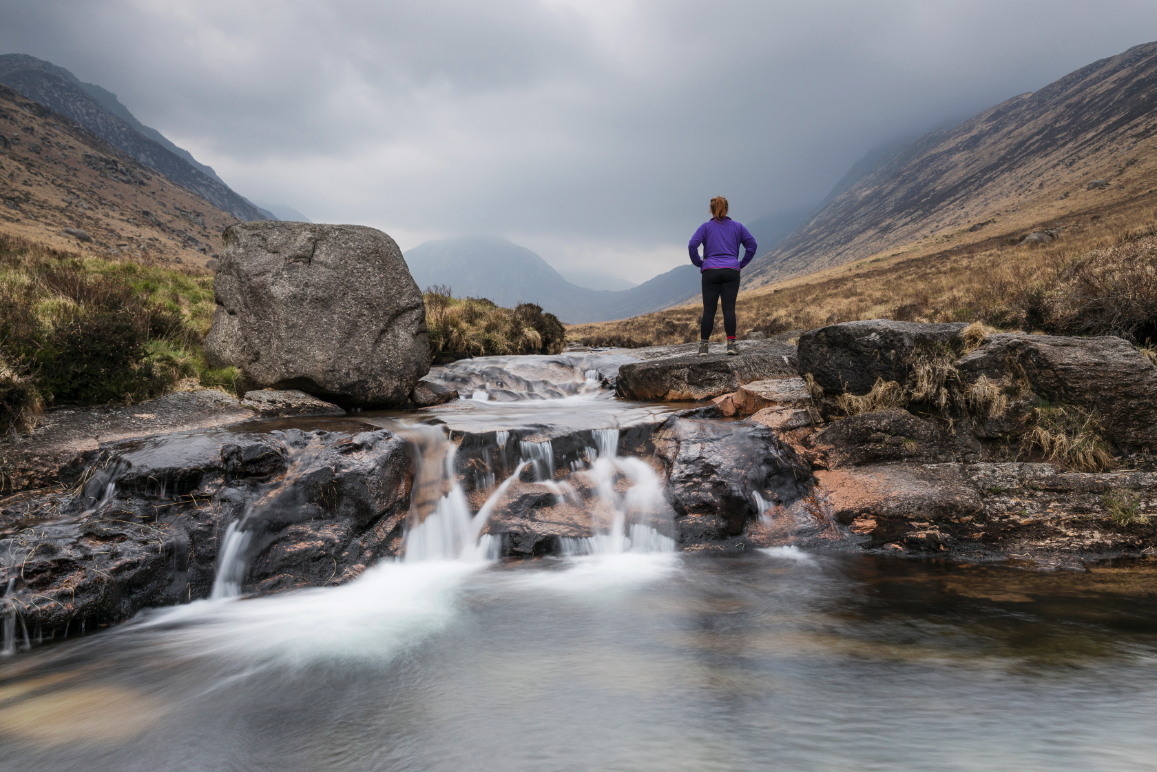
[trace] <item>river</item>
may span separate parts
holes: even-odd
[[[615,501],[621,516],[598,540],[571,546],[567,556],[508,562],[496,560],[477,531],[477,509],[448,491],[419,528],[442,528],[438,539],[408,536],[405,557],[380,562],[346,585],[245,598],[230,590],[224,569],[213,599],[144,612],[111,630],[23,650],[0,661],[0,770],[752,770],[1148,770],[1157,768],[1157,565],[1145,560],[1098,564],[1083,572],[1040,573],[1002,565],[979,565],[780,547],[727,555],[684,553],[638,510],[651,483],[641,471]],[[612,412],[621,425],[654,408],[613,402],[581,367],[572,386],[546,400],[510,398],[506,384],[476,384],[468,404],[443,413],[439,421],[492,427],[517,422],[601,429]],[[590,473],[620,474],[631,462],[603,446],[590,456]],[[383,414],[358,418],[424,436],[413,415]]]

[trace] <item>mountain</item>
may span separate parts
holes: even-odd
[[[759,256],[772,251],[798,228],[807,222],[809,218],[821,208],[817,203],[806,206],[772,214],[754,220],[743,222],[757,242]]]
[[[1093,209],[1108,196],[1148,195],[1144,174],[1138,180],[1136,172],[1152,163],[1157,126],[1157,43],[1148,43],[1082,68],[1033,93],[1018,95],[950,129],[935,130],[910,143],[876,149],[853,168],[814,217],[769,254],[759,256],[749,269],[756,285],[805,274],[899,249],[929,249],[974,238],[968,235],[998,222],[1005,229]]]
[[[607,290],[616,291],[630,289],[638,285],[633,282],[605,273],[583,270],[564,270],[559,273],[570,282],[580,287],[596,290]]]
[[[287,205],[273,204],[258,204],[258,206],[274,215],[277,219],[285,221],[311,223],[312,221],[299,211]]]
[[[210,168],[197,163],[190,154],[174,145],[157,132],[137,121],[113,94],[98,86],[83,83],[66,69],[24,54],[0,55],[0,82],[32,100],[72,120],[175,183],[197,194],[214,206],[242,220],[276,219],[272,214],[257,207],[225,185]]]
[[[71,251],[179,262],[187,266],[203,266],[219,247],[222,229],[238,220],[233,214],[216,208],[195,193],[172,182],[73,121],[0,84],[0,232]]]
[[[568,281],[537,254],[501,238],[485,237],[462,237],[426,242],[406,252],[404,257],[415,280],[422,289],[435,285],[449,286],[455,296],[485,297],[502,306],[511,306],[521,302],[532,302],[569,323],[611,320],[661,309],[684,301],[699,291],[699,270],[688,263],[630,289],[618,291],[594,290],[578,286]]]

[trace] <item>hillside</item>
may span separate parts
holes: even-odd
[[[213,205],[241,220],[277,219],[270,213],[257,207],[225,185],[210,168],[197,163],[189,153],[176,146],[155,130],[141,124],[117,99],[115,95],[96,85],[83,83],[67,70],[27,55],[11,54],[0,56],[0,82],[32,100],[77,123],[159,174],[195,193]]]
[[[84,253],[130,256],[200,266],[219,248],[221,231],[238,218],[216,208],[196,194],[168,180],[84,128],[0,84],[0,231],[59,249],[79,250]],[[65,228],[77,229],[81,236],[66,234]]]
[[[903,248],[909,252],[926,254],[948,245],[966,245],[986,238],[996,229],[1014,232],[1034,224],[1072,216],[1146,193],[1154,170],[1154,138],[1157,133],[1157,43],[1149,43],[1086,66],[1035,92],[1014,97],[948,130],[938,130],[904,146],[877,151],[849,173],[852,183],[832,198],[815,217],[769,254],[758,257],[749,270],[749,278],[758,286]]]
[[[534,303],[566,322],[576,323],[615,319],[653,311],[683,302],[698,290],[698,270],[689,264],[678,267],[630,289],[617,291],[587,289],[569,282],[537,254],[501,238],[485,237],[461,237],[426,242],[405,253],[405,259],[419,287],[424,289],[436,285],[449,286],[457,297],[484,297],[502,306],[512,306],[522,302]]]

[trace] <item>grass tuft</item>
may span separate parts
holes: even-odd
[[[435,364],[473,356],[521,354],[558,354],[566,344],[566,332],[561,322],[552,314],[543,312],[540,306],[523,302],[512,309],[502,308],[485,298],[454,298],[451,287],[444,285],[429,286],[424,294],[427,312],[427,323]]]
[[[1046,461],[1058,463],[1069,469],[1088,472],[1104,471],[1113,467],[1115,462],[1107,444],[1100,435],[1101,427],[1096,415],[1080,408],[1051,406],[1034,407],[1027,417],[1025,430],[1022,434],[1020,448],[1022,456],[1030,456],[1039,453]]]
[[[1141,501],[1139,495],[1131,490],[1114,488],[1106,492],[1102,498],[1102,503],[1114,523],[1121,526],[1127,526],[1135,523],[1144,525],[1150,519],[1140,513],[1140,507]]]
[[[847,393],[843,393],[835,397],[835,402],[838,409],[847,416],[852,416],[873,411],[892,408],[903,408],[907,406],[909,400],[904,388],[894,381],[885,381],[881,378],[877,380],[872,389],[866,395],[855,395]]]

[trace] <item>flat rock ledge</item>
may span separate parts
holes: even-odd
[[[57,485],[62,471],[86,452],[96,450],[100,444],[160,434],[200,430],[240,422],[254,417],[254,410],[223,391],[200,390],[170,394],[157,399],[132,405],[63,408],[46,412],[35,429],[26,434],[8,436],[0,439],[0,469],[4,470],[0,484],[0,495],[31,489]]]
[[[240,404],[253,410],[261,417],[280,417],[330,415],[343,415],[347,412],[339,406],[326,402],[304,392],[293,390],[257,390],[246,392]]]
[[[788,344],[772,341],[741,341],[738,356],[728,356],[722,346],[705,356],[696,355],[697,344],[631,350],[630,354],[645,361],[621,365],[616,380],[616,393],[621,398],[644,401],[701,401],[737,391],[740,386],[765,379],[797,377],[796,349]]]

